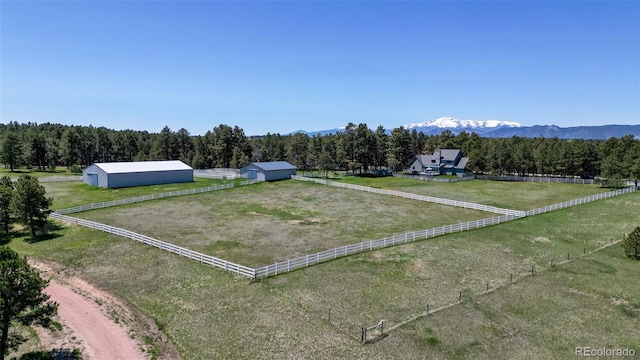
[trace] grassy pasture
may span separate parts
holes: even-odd
[[[109,189],[87,185],[81,182],[60,182],[42,183],[46,190],[48,196],[54,197],[52,209],[60,209],[100,202],[165,192],[204,187],[231,182],[233,180],[223,180],[200,178],[194,178],[194,182],[154,185],[113,189]]]
[[[530,210],[561,202],[608,191],[595,185],[523,182],[504,182],[485,180],[473,180],[449,183],[390,177],[374,178],[348,176],[342,177],[338,181],[359,185],[407,192],[416,194],[469,202],[517,210]]]
[[[243,279],[131,241],[73,226],[61,230],[62,238],[29,244],[17,238],[9,245],[23,254],[57,262],[78,269],[103,287],[115,291],[158,322],[172,339],[185,359],[222,358],[429,358],[489,359],[570,358],[574,346],[640,347],[637,326],[640,315],[640,284],[637,280],[639,263],[621,257],[621,249],[616,246],[523,279],[488,295],[478,296],[488,280],[494,286],[508,281],[508,274],[514,272],[517,280],[528,271],[530,265],[546,266],[550,258],[563,259],[568,251],[574,258],[584,247],[591,248],[630,231],[639,223],[640,194],[635,193],[474,231],[455,234],[342,259],[252,284]],[[361,346],[351,337],[359,335],[359,328],[386,319],[388,328],[424,310],[427,300],[434,308],[456,300],[459,289],[465,291],[465,303],[397,328],[386,338],[372,345]],[[326,323],[331,308],[331,324]]]
[[[311,183],[291,181],[271,182],[242,188],[175,198],[80,213],[75,216],[120,227],[194,250],[252,267],[265,265],[299,256],[340,246],[412,231],[495,216],[490,213],[344,189],[339,189]]]
[[[18,177],[22,175],[29,175],[33,177],[43,177],[66,176],[77,176],[82,174],[73,173],[69,171],[66,167],[56,167],[56,170],[52,172],[48,171],[41,171],[36,168],[26,169],[28,168],[16,168],[13,172],[8,168],[0,167],[0,176]]]

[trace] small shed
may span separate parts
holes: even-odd
[[[284,161],[276,161],[274,162],[255,162],[240,169],[240,176],[244,178],[261,180],[266,181],[272,181],[285,179],[289,179],[291,175],[295,175],[297,170],[296,166]]]
[[[83,183],[91,185],[106,188],[115,188],[139,186],[173,183],[193,182],[193,168],[180,161],[143,161],[139,162],[127,162],[95,163],[88,167],[83,172]]]

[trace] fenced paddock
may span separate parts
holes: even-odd
[[[261,266],[303,255],[359,242],[365,239],[377,239],[405,233],[407,229],[429,229],[463,222],[480,220],[492,216],[485,212],[430,203],[425,203],[403,198],[385,198],[375,194],[339,189],[294,181],[283,181],[244,187],[237,187],[230,191],[205,193],[183,198],[176,197],[118,208],[114,207],[80,213],[78,217],[134,231],[187,248],[248,266]]]
[[[234,188],[234,183],[227,183],[229,184],[224,184],[201,188],[187,189],[141,196],[129,198],[89,204],[80,206],[63,209],[58,209],[54,211],[59,214],[69,214],[110,207],[130,204],[153,200],[179,196],[189,195]]]
[[[389,190],[337,182],[329,180],[301,177],[301,176],[292,175],[291,178],[295,180],[313,182],[325,185],[372,193],[399,197],[428,202],[463,208],[489,212],[506,215],[522,216],[524,212],[509,209],[497,208],[497,207],[460,201],[445,199],[436,197],[419,195],[415,194],[393,190]]]
[[[197,252],[143,235],[134,232],[119,228],[99,223],[68,216],[56,213],[53,213],[49,216],[54,219],[70,223],[109,233],[109,234],[123,237],[179,255],[201,263],[246,277],[255,278],[255,273],[254,269],[221,259],[208,255]]]
[[[597,194],[590,196],[555,204],[541,208],[530,210],[526,212],[526,215],[529,216],[535,215],[566,208],[580,205],[603,199],[606,199],[625,194],[629,194],[638,190],[634,187],[628,187],[626,188],[617,190],[604,193]]]
[[[363,241],[359,243],[337,247],[332,249],[309,254],[299,257],[257,268],[242,266],[247,271],[241,275],[260,278],[273,276],[359,253],[369,252],[375,250],[453,233],[471,230],[499,224],[520,218],[583,204],[634,192],[635,188],[631,187],[611,192],[591,196],[557,204],[539,209],[496,217],[443,226],[419,231],[409,232],[376,240]],[[174,248],[167,247],[167,243],[129,231],[95,222],[72,218],[65,218],[60,214],[54,214],[54,218],[73,222],[77,224],[112,233],[140,241],[142,239],[144,243],[186,256],[202,260],[202,253],[192,251],[185,248],[171,244]],[[236,266],[237,264],[214,257],[210,257]],[[212,260],[209,264],[215,267],[216,260]],[[217,266],[216,267],[227,269],[229,265],[225,263],[223,267]],[[234,267],[235,271],[240,275],[239,268]]]
[[[425,230],[410,232],[376,240],[363,241],[357,244],[347,245],[331,249],[280,262],[255,269],[255,273],[258,278],[273,276],[329,261],[343,257],[408,243],[440,236],[457,232],[472,230],[499,224],[520,218],[524,215],[517,216],[513,215],[503,215],[503,216],[488,218],[480,220],[457,224],[453,224]]]
[[[464,232],[346,258],[287,275],[264,279],[261,283],[248,286],[246,281],[196,263],[186,264],[187,258],[154,251],[136,252],[140,245],[131,241],[105,241],[106,236],[92,236],[88,230],[70,227],[68,236],[25,246],[50,260],[73,266],[81,256],[87,258],[80,264],[89,264],[85,271],[98,281],[119,292],[147,314],[166,326],[166,331],[184,351],[183,356],[193,358],[240,356],[247,358],[265,358],[295,353],[316,353],[337,358],[356,352],[362,357],[393,357],[398,354],[411,358],[429,357],[450,358],[453,354],[489,358],[497,353],[514,358],[525,358],[533,352],[556,357],[566,349],[564,345],[588,336],[600,342],[624,343],[637,328],[637,319],[628,316],[631,304],[611,304],[617,298],[637,301],[638,284],[628,281],[635,273],[634,264],[621,258],[619,247],[614,246],[579,261],[541,273],[539,268],[553,259],[565,259],[570,251],[572,260],[587,247],[587,253],[595,248],[598,241],[608,240],[612,229],[620,230],[613,238],[619,238],[637,219],[634,209],[640,206],[640,195],[630,194],[543,216],[535,216],[471,232]],[[385,318],[385,332],[390,335],[381,346],[360,347],[361,327],[375,324]],[[492,294],[477,296],[483,292],[508,282],[512,272],[514,284]],[[237,347],[240,337],[265,344],[259,347]],[[94,238],[93,246],[84,249],[74,246],[82,238]],[[464,305],[433,313],[446,304],[457,303],[461,290]],[[432,314],[396,328],[400,324],[427,310],[429,305]],[[576,320],[585,325],[579,332],[566,331]],[[536,266],[534,276],[529,276],[532,263]],[[492,329],[486,329],[487,319],[491,319]],[[136,272],[136,282],[131,281],[132,270]],[[548,243],[533,239],[548,237]],[[515,344],[532,344],[524,348]]]
[[[481,180],[477,179],[470,181],[447,183],[425,181],[396,177],[375,178],[343,177],[337,182],[398,191],[421,195],[486,205],[501,208],[525,211],[604,192],[610,191],[597,185],[580,185],[560,183],[536,182],[514,182]]]

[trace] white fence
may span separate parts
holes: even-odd
[[[53,176],[49,177],[42,177],[38,178],[39,183],[56,182],[77,181],[82,181],[84,177],[80,176]],[[11,180],[12,182],[16,182],[19,178],[12,177]]]
[[[529,177],[507,176],[495,176],[479,175],[475,175],[475,178],[478,179],[500,181],[528,182],[536,182],[559,183],[588,184],[594,184],[594,180],[592,179],[561,178],[555,177]]]
[[[227,169],[219,168],[215,169],[193,170],[194,177],[204,178],[219,179],[235,179],[239,177],[239,169]]]
[[[636,187],[629,187],[623,189],[597,194],[591,196],[585,197],[551,205],[541,208],[530,210],[526,212],[526,216],[530,216],[557,210],[579,205],[585,204],[591,202],[603,199],[611,198],[617,196],[630,193],[636,191]]]
[[[337,182],[321,179],[316,179],[303,177],[292,175],[291,178],[295,180],[316,182],[321,184],[338,187],[386,195],[401,197],[410,199],[447,205],[489,212],[506,215],[521,216],[526,214],[522,211],[501,208],[479,204],[440,198],[409,193],[392,190],[388,190],[356,185]]]
[[[366,241],[357,244],[347,245],[324,251],[292,259],[255,269],[255,274],[257,278],[273,276],[324,262],[351,255],[375,250],[424,239],[432,238],[452,233],[476,229],[494,225],[520,218],[525,215],[518,216],[514,215],[504,215],[502,216],[489,218],[457,224],[448,225],[425,230],[410,232],[381,239]]]
[[[254,179],[250,180],[247,180],[240,182],[240,186],[245,186],[255,184],[262,182],[264,182],[264,180]]]
[[[441,178],[437,176],[419,175],[400,174],[394,173],[393,175],[394,177],[411,179],[425,181],[429,181],[449,183],[454,183],[463,181],[467,181],[475,179],[475,176],[471,175],[466,175],[462,177],[454,178]]]
[[[127,238],[177,254],[202,263],[240,275],[252,278],[255,278],[255,270],[251,268],[244,266],[208,255],[197,252],[143,235],[119,228],[82,219],[67,216],[55,213],[48,215],[54,219],[72,223]]]
[[[191,259],[227,271],[253,279],[274,276],[339,258],[416,241],[458,232],[477,229],[499,224],[521,218],[613,197],[633,192],[637,189],[632,187],[594,195],[524,212],[518,211],[500,216],[406,233],[376,240],[371,240],[311,254],[261,267],[255,269],[210,256],[126,230],[82,219],[75,218],[63,215],[58,211],[49,215],[52,218],[99,230],[141,242]],[[176,196],[201,192],[204,188],[172,192],[116,201],[132,201],[127,203],[133,203],[132,199],[150,200],[165,197]],[[122,203],[107,202],[88,205],[83,207],[96,206],[103,207],[121,205]],[[367,188],[363,191],[378,190],[384,194],[392,194],[385,190],[349,185],[356,189]],[[216,187],[225,188],[232,188],[234,184],[223,184]],[[324,180],[300,178],[305,181],[327,182]],[[86,208],[75,212],[88,210],[92,208]],[[254,180],[246,183],[255,183]],[[349,184],[332,183],[341,185]],[[350,188],[349,186],[339,186]]]
[[[147,195],[137,197],[90,204],[70,208],[54,210],[57,214],[68,214],[103,208],[141,202],[170,197],[180,196],[201,193],[225,189],[234,188],[234,183],[229,183],[227,184],[215,185],[210,187],[190,189]]]

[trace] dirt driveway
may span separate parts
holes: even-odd
[[[121,359],[125,360],[148,359],[154,354],[159,359],[181,359],[173,345],[152,321],[114,295],[99,289],[61,266],[29,259],[29,264],[42,271],[44,279],[51,279],[45,291],[59,305],[57,321],[63,326],[56,331],[40,328],[35,328],[42,346],[46,349],[63,349],[70,351],[76,348],[80,350],[83,359]]]

